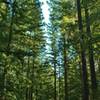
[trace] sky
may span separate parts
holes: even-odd
[[[43,2],[43,5],[41,6],[43,15],[44,17],[44,21],[46,24],[50,23],[49,16],[50,12],[49,11],[49,7],[46,1],[48,0],[40,0],[40,2]],[[47,37],[46,40],[46,41],[49,45],[51,42],[49,39],[48,30],[47,31],[47,26],[44,26],[45,32],[47,34],[43,35]],[[46,46],[46,52],[49,52],[50,47],[47,45]],[[48,55],[48,54],[47,53],[47,55]]]
[[[49,7],[47,3],[45,2],[48,0],[41,0],[39,1],[44,3],[43,4],[41,8],[42,8],[42,10],[44,18],[45,23],[49,23],[49,13],[50,15],[48,8],[49,10]]]

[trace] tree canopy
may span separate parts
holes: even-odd
[[[0,100],[100,100],[100,94],[99,96],[100,90],[100,20],[99,22],[100,16],[100,0],[0,0]],[[46,22],[44,14],[46,15],[45,11],[42,7],[46,3],[48,6],[49,18],[49,22]]]

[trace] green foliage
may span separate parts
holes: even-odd
[[[46,32],[44,29],[43,18],[40,0],[0,0],[0,100],[54,100],[55,96],[55,91],[56,93],[57,100],[64,100],[65,94],[65,82],[64,84],[65,79],[64,76],[65,73],[64,64],[65,61],[67,66],[67,86],[68,96],[69,100],[78,100],[82,99],[82,72],[81,63],[82,65],[81,58],[81,50],[80,43],[82,34],[84,37],[84,48],[86,51],[86,56],[88,72],[88,79],[90,79],[90,74],[89,63],[88,56],[89,58],[88,49],[88,39],[91,39],[91,43],[94,44],[92,48],[94,53],[93,53],[95,65],[96,76],[97,80],[98,88],[94,94],[95,100],[99,100],[100,98],[99,94],[100,90],[99,85],[100,87],[100,56],[99,58],[100,50],[100,20],[99,22],[100,16],[100,0],[93,1],[95,0],[81,0],[82,13],[83,21],[82,19],[83,25],[83,33],[80,33],[78,29],[76,2],[75,0],[49,0],[48,3],[50,14],[50,22],[47,26]],[[91,37],[86,34],[86,26],[85,15],[84,10],[86,6],[89,11],[90,15]],[[90,98],[92,98],[92,94],[91,81],[89,81]],[[64,57],[66,57],[66,62],[64,58]],[[65,56],[64,49],[66,53]]]

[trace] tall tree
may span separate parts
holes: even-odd
[[[64,41],[64,44],[63,42],[64,46],[63,45],[64,49],[64,78],[65,88],[64,86],[65,90],[65,100],[68,100],[68,64],[67,59],[66,46],[66,35],[64,33],[64,39],[63,37]]]
[[[81,51],[81,55],[82,67],[82,71],[83,85],[83,100],[89,100],[89,94],[88,81],[87,71],[86,62],[86,58],[84,44],[84,38],[83,29],[82,20],[81,9],[81,5],[80,0],[77,0],[77,5],[78,17],[79,31],[81,35],[80,39]]]
[[[95,89],[97,88],[96,79],[95,66],[94,60],[94,56],[93,53],[94,55],[93,50],[92,37],[90,26],[90,17],[88,8],[88,4],[87,6],[88,2],[86,0],[85,2],[85,7],[84,5],[85,12],[86,26],[86,30],[88,37],[88,42],[89,56],[89,61],[90,65],[91,77],[92,88]]]

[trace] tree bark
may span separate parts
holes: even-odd
[[[27,64],[27,78],[30,79],[30,57],[28,55]],[[26,89],[26,100],[30,100],[30,86],[27,86]]]
[[[67,71],[68,73],[67,68],[68,70],[67,59],[66,48],[66,44],[65,33],[64,36],[64,78],[65,90],[65,100],[68,100],[68,89],[67,76]]]
[[[81,54],[82,68],[82,72],[83,86],[83,100],[89,100],[89,94],[88,81],[87,71],[86,64],[86,58],[84,44],[84,40],[83,29],[82,18],[81,11],[81,7],[80,0],[77,0],[77,4],[78,18],[79,30],[81,34],[80,40],[81,50]]]
[[[12,38],[13,28],[13,24],[14,16],[15,8],[14,10],[15,3],[15,1],[13,4],[10,4],[11,9],[10,7],[11,11],[10,14],[11,12],[11,21],[9,31],[8,43],[7,48],[7,55],[9,55],[11,42],[12,42]]]
[[[57,100],[57,96],[56,89],[56,57],[54,48],[52,47],[53,52],[54,56],[53,60],[54,70],[54,100]]]
[[[56,78],[56,67],[57,69],[56,64],[56,55],[55,44],[55,40],[53,40],[52,47],[53,57],[53,61],[54,73],[54,100],[57,100],[57,96],[56,85],[56,81],[57,83]]]
[[[54,61],[54,100],[57,100],[56,95],[57,95],[56,92],[56,65]]]
[[[95,67],[94,60],[93,52],[92,39],[90,25],[90,21],[89,14],[87,6],[85,8],[85,15],[86,23],[86,27],[88,38],[88,45],[89,55],[89,59],[90,67],[91,77],[92,89],[96,89],[97,88],[96,79]]]
[[[61,70],[59,66],[59,100],[61,100],[60,90],[61,88],[61,79],[60,72]]]

